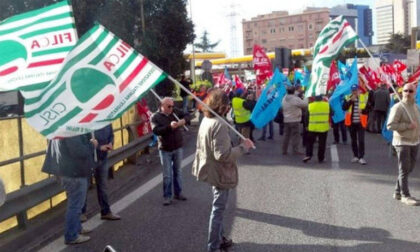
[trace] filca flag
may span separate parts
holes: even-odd
[[[77,35],[71,6],[68,1],[62,1],[44,8],[35,10],[17,15],[4,20],[0,24],[0,91],[20,90],[25,98],[29,98],[40,95],[40,93],[56,75],[61,68],[64,60],[68,53],[77,42]]]
[[[24,112],[29,124],[49,139],[64,137],[69,137],[86,133],[103,127],[119,117],[151,88],[166,78],[166,74],[147,59],[137,52],[129,45],[117,37],[100,24],[96,24],[93,28],[88,31],[77,43],[68,55],[62,68],[55,79],[49,84],[39,96],[32,99],[25,99]]]
[[[307,87],[305,95],[307,97],[326,94],[327,90],[327,84],[329,76],[331,61],[335,59],[343,48],[357,40],[358,36],[348,22],[343,16],[339,16],[328,23],[323,29],[319,35],[314,46],[312,70],[310,85]]]

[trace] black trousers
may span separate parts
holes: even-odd
[[[359,159],[364,157],[365,151],[365,145],[364,140],[365,130],[360,123],[352,123],[349,128],[350,135],[351,139],[351,143],[354,156],[355,157],[359,158]]]
[[[387,112],[385,111],[380,111],[376,110],[374,111],[375,113],[376,129],[377,132],[381,133],[382,131],[382,126],[384,125],[386,117]]]
[[[307,134],[307,139],[308,139],[306,147],[306,156],[308,157],[312,157],[313,153],[313,148],[317,137],[318,139],[318,161],[322,162],[325,158],[326,143],[328,132],[314,132],[308,131]]]
[[[341,131],[342,141],[344,143],[348,142],[347,141],[347,135],[346,128],[344,124],[344,121],[340,121],[342,122],[334,123],[333,124],[333,129],[334,141],[338,143],[340,142],[340,133]]]

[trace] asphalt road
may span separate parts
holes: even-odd
[[[350,145],[331,145],[333,135],[329,134],[326,162],[320,164],[314,159],[305,164],[301,161],[303,156],[281,155],[281,146],[282,138],[276,134],[274,140],[257,141],[257,149],[250,155],[243,156],[239,162],[240,183],[238,187],[231,192],[225,220],[225,228],[228,235],[234,240],[235,244],[229,251],[407,251],[420,251],[420,207],[410,207],[402,204],[392,198],[396,176],[396,158],[391,156],[387,145],[380,135],[366,133],[366,159],[368,164],[364,166],[350,163],[352,156]],[[130,195],[132,203],[124,203],[127,207],[121,209],[116,205],[112,205],[122,217],[122,221],[100,222],[91,235],[92,240],[82,245],[64,247],[64,251],[102,251],[105,246],[111,244],[117,252],[136,251],[179,251],[186,252],[206,251],[207,230],[212,197],[210,185],[196,181],[191,174],[191,164],[187,164],[183,170],[184,192],[188,200],[184,202],[176,201],[170,206],[162,206],[162,185],[159,181],[160,173],[157,152],[150,157],[154,166],[154,184],[138,184],[144,188],[148,185],[150,189],[137,192],[135,187],[127,191],[125,195]],[[418,164],[409,181],[412,195],[420,197],[420,169]],[[194,133],[197,129],[193,127],[183,156],[187,157],[194,153],[195,142]],[[257,131],[253,134],[257,139],[261,133]],[[93,222],[99,216],[95,216],[89,221]],[[339,154],[332,158],[331,153]]]

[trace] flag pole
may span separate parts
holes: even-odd
[[[98,162],[97,153],[96,149],[98,146],[96,148],[95,146],[94,153],[94,161],[95,163]],[[94,132],[91,132],[91,137],[93,140],[97,140],[95,138]],[[99,143],[97,144],[99,145]]]
[[[172,76],[168,75],[168,79],[177,85],[187,93],[192,96],[194,100],[195,100],[199,103],[204,107],[216,117],[222,121],[224,123],[236,134],[243,140],[246,140],[246,138],[230,124],[223,118],[213,110],[205,103],[202,101],[189,90],[186,88],[180,83],[175,79]],[[253,148],[255,149],[255,145]]]
[[[362,40],[360,38],[358,39],[361,44],[375,63],[375,64],[381,73],[383,73],[382,68],[381,70],[380,65],[373,56]],[[399,101],[401,101],[402,100],[398,93],[392,84],[391,82],[391,87]],[[409,117],[411,122],[414,122],[414,120],[411,115],[408,111],[404,104],[402,102],[403,106],[401,107],[403,107]]]
[[[159,101],[162,102],[162,98],[152,89],[150,89],[150,90]],[[180,119],[174,112],[172,113],[177,120],[180,121]],[[183,126],[186,131],[190,131],[189,130],[184,124]]]

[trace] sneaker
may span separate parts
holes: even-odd
[[[65,241],[65,244],[70,245],[80,244],[86,242],[90,240],[90,237],[89,236],[79,235],[75,240],[71,241]]]
[[[163,202],[163,205],[166,206],[170,205],[171,203],[171,199],[169,198],[165,198]]]
[[[233,244],[233,240],[231,239],[227,239],[226,237],[222,237],[222,242],[220,246],[220,249],[225,249],[231,247]]]
[[[362,165],[366,165],[367,164],[366,160],[365,160],[362,158],[361,158],[357,161]]]
[[[397,200],[401,200],[401,194],[400,193],[396,193],[396,191],[393,195],[393,198]]]
[[[419,204],[420,202],[416,199],[415,198],[410,196],[411,197],[407,197],[403,196],[402,198],[401,196],[401,202],[407,205],[411,206],[415,206]]]
[[[187,200],[186,196],[185,198],[181,193],[180,195],[176,195],[175,194],[174,199],[178,200],[183,201]]]
[[[87,221],[88,220],[86,214],[81,214],[80,216],[80,220],[82,223]]]
[[[306,163],[312,158],[309,156],[304,157],[302,160],[305,164]]]
[[[351,160],[352,164],[353,163],[359,162],[359,158],[355,157],[354,156]]]
[[[79,233],[83,235],[86,234],[90,233],[93,231],[90,229],[82,227],[81,231]]]
[[[111,212],[109,213],[101,216],[101,219],[106,220],[119,220],[122,218],[118,215],[114,214]]]

